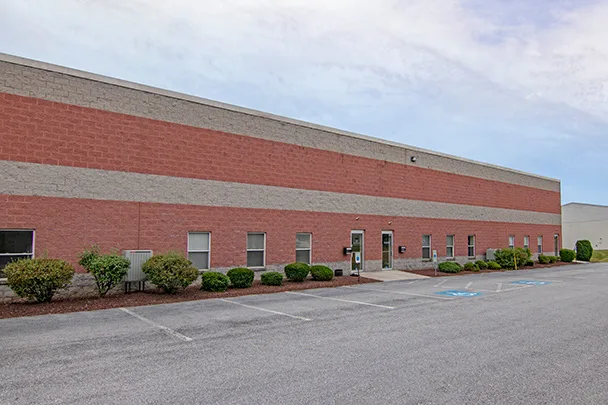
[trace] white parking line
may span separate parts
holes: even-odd
[[[526,288],[535,287],[537,287],[534,285],[523,285],[523,286],[511,288],[496,290],[490,290],[480,289],[476,291],[490,292],[499,293],[517,290]]]
[[[159,324],[144,317],[126,308],[121,308],[117,308],[128,314],[150,325],[160,329],[169,334],[181,340],[189,342],[193,340],[192,338],[188,337],[177,332],[163,325]]]
[[[496,292],[500,292],[502,288],[503,283],[502,285],[502,283],[497,283],[497,287]]]
[[[289,314],[262,308],[254,306],[244,304],[236,302],[231,300],[225,299],[218,299],[221,301],[237,305],[248,308],[271,313],[279,315],[281,315],[289,317],[306,321],[311,321],[311,319],[293,315]]]
[[[469,289],[473,283],[474,282],[469,282],[465,287],[465,289]]]
[[[435,285],[434,286],[434,287],[438,287],[440,286],[448,281],[448,279],[446,279],[442,281]]]
[[[412,293],[410,293],[399,291],[386,290],[370,288],[351,286],[343,286],[346,288],[352,288],[362,290],[375,291],[396,294],[407,295],[421,297],[436,299],[443,300],[453,300],[454,298],[445,297],[428,295],[424,294]]]
[[[320,296],[311,294],[296,292],[287,291],[286,293],[289,294],[299,295],[313,297],[317,298],[342,302],[358,304],[363,305],[376,307],[388,309],[395,309],[395,307],[369,303],[342,299],[330,297]]]

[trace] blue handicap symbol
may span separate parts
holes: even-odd
[[[526,280],[516,280],[518,281],[514,281],[510,284],[527,285],[544,285],[551,284],[551,282],[544,281]]]
[[[451,296],[458,297],[473,297],[482,295],[482,293],[469,291],[459,290],[445,290],[447,291],[436,292],[434,293],[441,295]]]

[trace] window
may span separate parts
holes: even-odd
[[[312,233],[296,233],[296,262],[303,262],[301,263],[311,264],[311,243]]]
[[[530,237],[528,236],[524,236],[524,249],[529,249],[530,245]]]
[[[425,259],[430,259],[431,257],[431,235],[423,235],[422,238],[422,258]]]
[[[193,263],[194,267],[200,270],[210,268],[210,232],[192,232],[188,234],[188,259]]]
[[[454,235],[447,235],[446,238],[446,258],[454,258]]]
[[[515,237],[514,235],[510,235],[509,238],[509,248],[514,249],[515,247]]]
[[[0,230],[0,278],[4,276],[2,269],[9,263],[15,260],[26,258],[32,258],[34,251],[34,230]]]
[[[543,238],[542,236],[538,236],[537,241],[538,253],[541,254],[543,253]]]
[[[266,234],[264,233],[247,233],[247,267],[265,267],[265,246],[266,242],[265,240]]]
[[[472,258],[475,257],[476,253],[475,252],[475,235],[469,235],[468,238],[468,257]]]

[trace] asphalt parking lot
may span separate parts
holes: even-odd
[[[370,284],[360,286],[199,301],[130,308],[0,320],[0,404],[193,404],[608,404],[608,264],[589,264],[546,269]]]

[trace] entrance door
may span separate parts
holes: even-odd
[[[356,272],[364,270],[364,265],[363,267],[364,259],[364,231],[351,231],[351,245],[352,249],[351,260],[351,272],[357,273]]]
[[[393,267],[393,231],[382,231],[382,270],[391,270]]]

